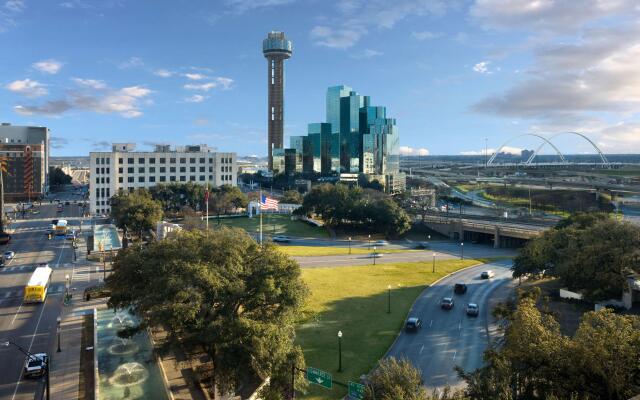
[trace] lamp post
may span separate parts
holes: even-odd
[[[68,298],[69,293],[70,281],[69,283],[70,278],[68,274],[66,274],[65,277],[65,298]]]
[[[435,268],[436,254],[437,253],[433,252],[433,257],[432,272],[435,273]]]
[[[388,285],[388,306],[387,313],[390,314],[391,312],[391,285]]]
[[[50,390],[49,367],[49,359],[42,359],[44,366],[45,374],[46,400],[50,400]],[[11,345],[17,348],[18,350],[31,359],[37,359],[37,357],[29,351],[23,348],[15,343],[11,341],[4,341],[0,342],[0,346],[7,347]]]
[[[351,242],[352,238],[350,237],[348,237],[349,245],[349,255],[351,255]]]
[[[56,320],[57,322],[57,352],[61,352],[60,340],[61,326],[61,318],[59,315]]]
[[[368,238],[368,248],[370,252],[371,249],[371,236],[369,233]]]
[[[464,258],[464,244],[462,241],[460,244],[461,248],[460,246],[461,250],[461,260],[465,259]]]
[[[376,246],[374,246],[373,249],[373,264],[375,267],[376,263],[377,254],[376,251]]]
[[[341,372],[342,370],[342,364],[341,349],[341,345],[342,331],[338,331],[338,341],[339,359],[338,372]]]
[[[427,236],[428,242],[427,240],[427,244],[430,248],[430,245],[431,235],[429,235]]]

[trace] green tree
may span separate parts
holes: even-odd
[[[303,198],[301,194],[296,190],[289,190],[285,192],[283,196],[280,200],[282,203],[289,204],[302,204],[303,200]]]
[[[59,186],[71,184],[72,180],[72,177],[68,175],[60,168],[51,166],[49,169],[49,184],[52,186]]]
[[[148,191],[144,189],[139,189],[131,193],[122,191],[111,198],[111,214],[117,226],[125,231],[125,235],[130,229],[135,235],[154,228],[156,223],[162,219],[163,215],[162,206],[160,202],[153,199]]]
[[[271,384],[264,397],[271,399],[282,398],[291,376],[291,362],[295,360],[298,367],[305,368],[301,350],[295,344],[294,322],[308,292],[301,278],[298,264],[271,245],[260,246],[241,230],[224,228],[206,234],[200,231],[182,232],[165,240],[140,248],[128,248],[118,255],[113,266],[113,274],[106,279],[111,292],[109,306],[119,309],[130,309],[143,320],[141,327],[163,327],[168,334],[170,342],[179,344],[195,357],[203,352],[209,357],[209,362],[213,369],[212,382],[221,392],[225,393],[236,388],[249,371],[262,378],[271,377]],[[296,381],[303,383],[301,375]]]
[[[395,400],[399,399],[408,400],[427,400],[429,396],[427,391],[423,384],[421,372],[406,359],[397,359],[393,357],[381,359],[376,368],[369,376],[369,381],[365,387],[365,394],[364,399],[369,400]]]

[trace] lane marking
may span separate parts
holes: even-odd
[[[433,320],[431,320],[429,326],[431,329],[433,322]]]
[[[422,345],[420,350],[419,353],[421,355],[424,349],[424,345]]]
[[[454,362],[457,354],[457,351],[454,350],[453,360]]]

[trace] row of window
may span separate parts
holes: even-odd
[[[157,159],[154,157],[150,158],[142,157],[138,157],[138,164],[145,164],[148,159],[148,164],[156,164],[156,162],[160,164],[165,164],[167,159],[168,158],[162,157]],[[110,158],[106,157],[96,157],[96,164],[101,165],[110,165]],[[229,164],[232,163],[233,157],[221,157],[221,163],[225,163]],[[135,164],[135,157],[129,157],[125,159],[127,164]],[[183,164],[188,162],[186,157],[179,158],[179,163]],[[175,164],[178,158],[169,157],[169,163]],[[191,157],[189,159],[189,163],[196,163],[197,158]],[[124,164],[125,158],[118,158],[118,164]],[[199,159],[199,163],[206,163],[206,158],[202,157]],[[213,163],[214,159],[209,157],[209,163]]]
[[[96,198],[110,198],[110,188],[101,188],[95,188]]]
[[[96,177],[95,180],[96,184],[110,184],[110,177],[106,177]],[[221,181],[230,181],[233,179],[232,175],[225,175],[220,175]],[[156,176],[148,176],[148,182],[152,183],[156,182]],[[146,181],[145,176],[139,176],[137,181],[140,183],[145,183]],[[167,177],[165,176],[158,176],[159,182],[167,182]],[[127,182],[135,182],[135,177],[131,176],[127,176]],[[188,179],[184,176],[180,176],[178,180],[185,183]],[[170,176],[168,181],[173,182],[177,181],[176,176]],[[118,179],[118,183],[124,183],[124,177],[119,175]],[[200,175],[198,181],[206,181],[205,175]],[[191,181],[196,181],[196,176],[190,176],[189,179]],[[213,175],[209,175],[209,180],[213,182],[214,178]]]
[[[105,167],[100,168],[96,167],[95,171],[96,175],[105,174],[110,174],[110,167],[104,168]],[[221,166],[220,172],[232,172],[232,166]],[[131,174],[135,173],[135,167],[127,167],[127,173]],[[138,167],[138,173],[146,173],[146,167]],[[148,167],[148,173],[156,173],[156,167]],[[166,173],[166,167],[164,166],[159,167],[159,173]],[[206,166],[198,166],[199,172],[205,172]],[[124,173],[124,168],[119,166],[118,171],[119,175]],[[189,172],[196,172],[196,166],[189,167]],[[179,172],[187,172],[186,169],[188,167],[179,167]],[[169,167],[169,172],[176,172],[177,167]],[[209,172],[213,172],[213,167],[209,165]]]

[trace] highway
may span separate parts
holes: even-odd
[[[13,250],[16,254],[15,258],[7,262],[4,268],[0,268],[0,342],[11,341],[33,353],[46,352],[55,359],[56,319],[60,314],[62,306],[62,297],[65,290],[65,275],[72,277],[72,282],[84,279],[80,270],[74,271],[71,243],[63,239],[48,240],[45,234],[51,219],[57,218],[79,216],[80,210],[78,206],[72,205],[64,206],[63,214],[57,213],[54,205],[44,201],[37,215],[27,214],[27,219],[15,221],[9,226],[14,230],[11,241],[8,245],[0,247],[0,251]],[[35,395],[43,392],[43,383],[41,379],[26,379],[22,377],[25,356],[13,346],[6,347],[1,346],[0,354],[0,399],[12,400],[40,398]],[[54,270],[48,295],[44,304],[22,304],[23,289],[35,267],[38,263],[47,263]],[[77,228],[77,222],[70,222],[71,228]]]
[[[442,388],[448,385],[454,387],[460,385],[461,381],[454,370],[454,366],[460,366],[467,372],[482,366],[482,356],[489,343],[488,333],[490,317],[490,302],[497,289],[505,288],[506,284],[512,281],[510,268],[512,260],[504,260],[481,265],[457,272],[425,290],[418,298],[410,311],[409,316],[421,318],[423,322],[423,328],[414,334],[402,331],[386,356],[406,357],[421,371],[425,386],[431,389]],[[479,304],[480,312],[479,317],[468,317],[465,313],[465,305],[470,302]],[[442,297],[454,297],[455,307],[450,310],[442,310],[439,304]],[[453,295],[453,285],[459,282],[468,284],[468,292],[462,295]],[[479,278],[481,271],[491,269],[497,274],[493,279],[485,280]]]

